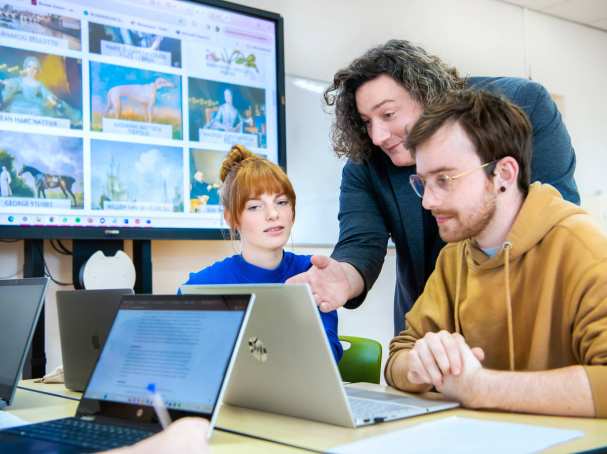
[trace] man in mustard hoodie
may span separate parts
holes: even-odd
[[[464,91],[447,97],[444,101],[428,108],[410,132],[406,144],[416,158],[416,175],[411,176],[411,186],[422,199],[423,207],[434,214],[442,239],[447,242],[421,296],[406,317],[406,329],[392,340],[385,375],[389,385],[410,392],[422,392],[434,388],[466,407],[558,415],[607,417],[607,236],[585,211],[563,199],[552,186],[536,183],[529,185],[531,146],[531,128],[523,110],[487,92]]]

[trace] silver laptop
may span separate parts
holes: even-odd
[[[43,306],[44,297],[48,282],[48,278],[33,278],[0,280],[0,408],[10,405],[23,369],[38,319]]]
[[[457,407],[457,402],[438,401],[344,387],[309,287],[305,285],[260,284],[256,285],[233,285],[181,286],[182,294],[219,294],[254,293],[256,298],[235,362],[233,373],[225,393],[224,402],[233,405],[293,416],[348,427],[355,427],[425,414]]]
[[[83,391],[97,360],[120,304],[122,295],[134,294],[132,289],[107,289],[103,290],[65,290],[56,292],[59,328],[65,386],[73,391]]]

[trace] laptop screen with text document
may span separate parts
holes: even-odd
[[[0,446],[11,446],[11,452],[97,452],[133,444],[150,436],[169,425],[171,421],[190,415],[210,419],[207,437],[211,436],[226,383],[255,297],[250,294],[224,295],[124,295],[98,361],[92,373],[74,417],[61,418],[0,431]]]
[[[201,310],[201,303],[208,309],[211,302],[191,301],[191,307],[184,307],[183,299],[179,300],[179,309],[174,308],[170,297],[161,305],[155,304],[153,308],[137,297],[125,297],[117,314],[100,357],[84,394],[84,399],[147,406],[152,406],[152,396],[148,389],[151,384],[162,397],[168,410],[212,414],[218,398],[245,314],[248,298],[232,296],[232,302],[239,298],[242,303],[241,311],[233,309]]]

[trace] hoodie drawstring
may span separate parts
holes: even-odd
[[[512,248],[512,243],[508,241],[503,244],[504,256],[505,279],[506,301],[507,324],[508,340],[509,370],[514,372],[515,368],[515,356],[513,334],[513,326],[512,307],[510,289],[509,262],[510,256],[510,252]],[[456,289],[454,309],[455,332],[461,334],[461,329],[459,315],[460,296],[462,267],[465,259],[465,250],[464,249],[457,264],[456,281]]]
[[[506,301],[507,323],[508,336],[509,366],[511,371],[515,370],[514,352],[513,329],[512,307],[510,289],[509,282],[510,284],[509,273],[509,265],[510,251],[512,247],[512,243],[508,241],[503,244],[504,254],[505,279]]]
[[[461,286],[461,278],[463,263],[465,259],[465,251],[462,247],[462,253],[460,259],[457,264],[456,279],[456,292],[455,297],[454,312],[455,332],[461,334],[460,328],[459,311],[460,290]]]

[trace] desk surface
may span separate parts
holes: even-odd
[[[21,387],[30,389],[17,389],[12,407],[5,409],[10,413],[28,422],[37,422],[73,416],[76,411],[78,401],[39,392],[42,391],[46,393],[55,392],[65,392],[70,398],[81,394],[66,390],[62,385],[35,384],[29,380],[21,382]],[[286,453],[300,453],[304,451],[275,443],[258,440],[253,438],[215,430],[212,435],[211,444],[213,454],[244,453],[258,454],[267,453],[271,454]],[[34,388],[37,392],[30,390]]]
[[[395,421],[354,429],[347,428],[236,407],[225,405],[221,409],[217,423],[217,427],[231,429],[245,434],[262,435],[275,440],[306,448],[325,451],[340,445],[357,441],[361,439],[408,427],[417,424],[456,415],[486,420],[536,425],[557,428],[578,430],[584,433],[583,437],[554,447],[544,452],[555,453],[570,453],[607,445],[607,419],[574,418],[542,416],[458,409],[440,412],[429,415]],[[368,384],[348,385],[353,386],[396,393],[399,392],[384,386]]]
[[[51,394],[59,397],[63,397],[79,401],[83,393],[72,391],[67,389],[63,383],[59,384],[52,384],[40,383],[33,379],[28,379],[26,380],[22,380],[19,384],[19,388],[22,388],[34,391]]]
[[[48,420],[74,416],[78,405],[78,401],[40,393],[22,389],[17,389],[11,406],[5,409],[10,413],[28,422],[40,422]]]
[[[456,415],[485,420],[537,425],[556,428],[580,430],[585,436],[554,447],[545,452],[554,453],[566,453],[585,450],[607,445],[607,419],[573,418],[542,416],[458,409],[355,429],[347,428],[227,405],[223,405],[220,411],[216,427],[271,440],[293,446],[321,451],[326,451],[337,446],[421,423]],[[62,384],[39,384],[27,379],[19,385],[39,392],[32,392],[19,389],[15,398],[15,406],[8,410],[15,415],[31,422],[74,415],[77,404],[76,401],[39,393],[40,391],[75,398],[81,394],[66,390]],[[231,434],[215,430],[211,442],[214,453],[231,452],[302,452],[286,446]],[[353,384],[352,386],[395,393],[400,392],[384,386],[369,384]]]

